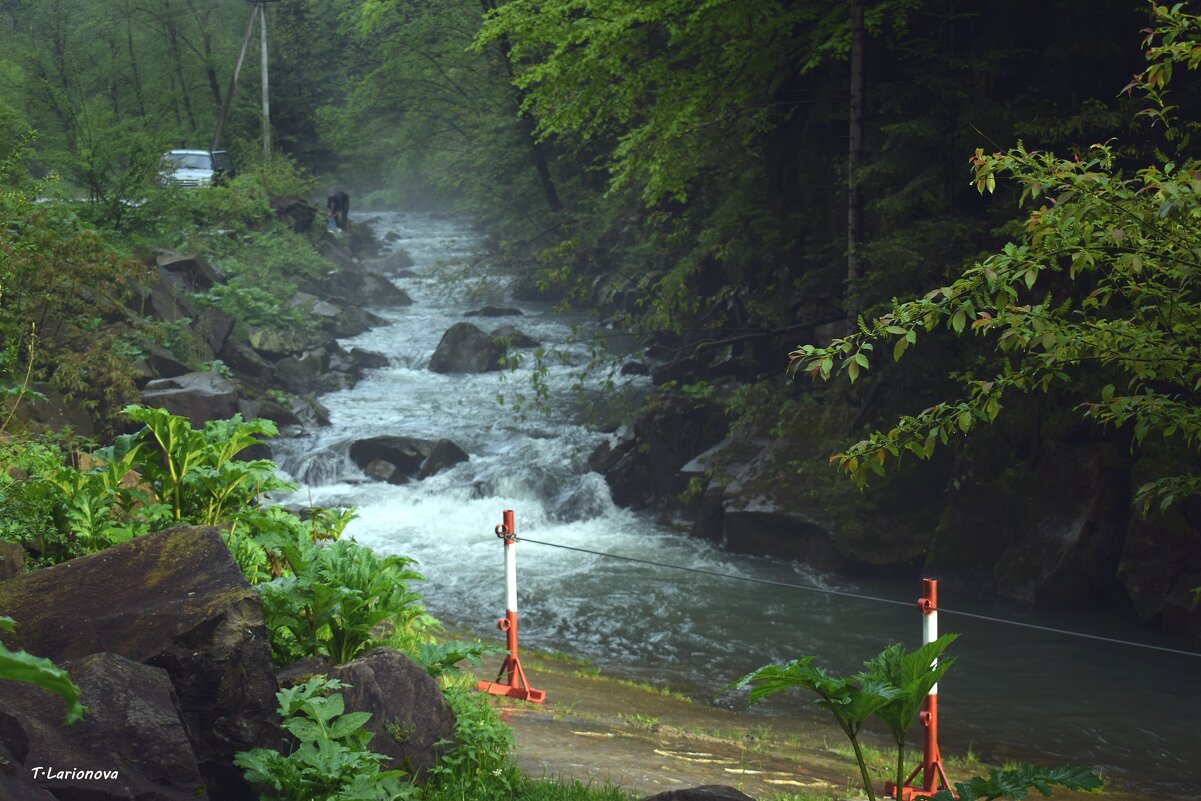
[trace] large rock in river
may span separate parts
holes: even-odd
[[[430,360],[429,369],[439,373],[477,373],[501,370],[500,360],[506,353],[505,344],[489,336],[476,326],[465,322],[458,322],[446,331]]]
[[[395,484],[402,484],[414,479],[423,479],[453,465],[468,460],[470,456],[457,445],[448,439],[428,440],[410,437],[381,436],[356,441],[350,446],[349,453],[350,459],[371,476]]]
[[[144,536],[104,551],[0,583],[0,608],[16,620],[16,632],[5,637],[9,645],[61,662],[105,651],[167,671],[190,745],[210,797],[230,801],[249,801],[255,796],[231,761],[237,752],[259,747],[282,748],[282,738],[275,709],[275,682],[259,596],[243,577],[215,527],[177,528]]]
[[[726,425],[724,417],[716,403],[691,400],[682,396],[667,396],[647,405],[630,424],[619,431],[615,443],[604,442],[590,455],[589,464],[594,470],[603,474],[610,488],[615,504],[637,508],[643,508],[657,502],[671,502],[687,488],[687,481],[680,478],[679,471],[685,464],[721,440]]]

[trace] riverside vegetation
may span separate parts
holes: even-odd
[[[264,790],[264,801],[419,798],[434,801],[491,797],[614,800],[630,797],[619,789],[531,779],[518,774],[511,761],[512,735],[488,702],[455,667],[490,650],[477,642],[444,641],[411,585],[421,579],[411,559],[381,556],[340,536],[354,512],[342,509],[308,509],[306,517],[259,501],[267,493],[288,488],[270,460],[238,458],[245,451],[278,433],[271,421],[234,418],[207,422],[202,429],[161,409],[131,404],[113,412],[106,403],[122,396],[131,373],[117,369],[91,377],[87,406],[115,434],[103,448],[62,431],[39,430],[17,413],[38,382],[53,386],[60,370],[51,370],[51,356],[65,359],[74,335],[71,320],[93,301],[100,316],[106,303],[120,303],[118,275],[135,272],[134,262],[120,256],[120,236],[107,243],[86,231],[84,221],[61,208],[38,209],[21,190],[8,190],[9,227],[5,282],[9,307],[37,317],[27,329],[9,319],[5,420],[0,455],[0,539],[19,544],[34,566],[53,565],[173,525],[217,525],[234,559],[262,599],[274,659],[279,667],[312,655],[343,665],[378,644],[402,650],[440,680],[456,719],[456,746],[442,757],[423,787],[410,784],[400,772],[382,770],[363,727],[367,713],[346,713],[337,680],[316,679],[279,692],[279,712],[297,745],[288,754],[262,749],[241,754],[236,761]],[[903,769],[903,736],[928,683],[950,664],[930,672],[931,649],[904,656],[897,647],[884,652],[870,667],[871,704],[845,699],[866,697],[851,681],[830,679],[803,661],[778,671],[766,667],[741,681],[755,685],[752,701],[790,685],[816,687],[841,724],[859,726],[867,709],[898,726],[898,770]],[[265,194],[248,179],[223,191],[170,198],[165,208],[232,225],[239,218],[230,208],[254,208],[258,229],[242,229],[254,250],[278,250],[285,238],[264,213]],[[46,266],[37,244],[51,227],[56,237],[84,237],[107,272],[98,271],[88,293],[37,292],[34,268]],[[84,715],[86,701],[65,673],[46,660],[0,646],[0,676],[41,686],[68,701],[68,724]],[[1069,782],[1059,773],[1036,771],[1017,781],[1012,773],[1003,774],[1005,794],[1020,797],[1027,787]],[[246,280],[283,281],[282,265],[308,260],[302,239],[295,239],[298,257],[269,260],[257,276],[245,272]],[[66,281],[70,258],[39,277],[52,283]],[[53,322],[65,338],[39,336],[36,322]],[[283,311],[268,305],[254,312],[288,323]],[[125,334],[120,353],[136,351],[139,334]],[[250,261],[245,251],[229,250],[228,255]],[[198,229],[188,239],[204,241]]]
[[[807,176],[779,144],[796,122],[772,112],[850,51],[853,31],[814,4],[724,3],[693,10],[676,3],[622,4],[622,15],[582,15],[597,26],[575,34],[579,46],[549,48],[591,4],[562,1],[534,20],[517,4],[502,5],[482,29],[475,4],[451,4],[456,19],[470,19],[465,42],[434,38],[435,52],[405,47],[404,37],[430,29],[430,15],[416,12],[412,26],[395,26],[389,14],[402,4],[363,1],[361,27],[326,37],[379,39],[377,70],[357,78],[353,102],[328,114],[349,148],[370,155],[383,146],[368,98],[410,58],[502,60],[472,91],[513,99],[493,111],[522,146],[479,148],[474,163],[506,151],[488,176],[515,174],[525,157],[538,165],[517,187],[543,194],[560,239],[541,250],[535,214],[504,243],[517,261],[534,253],[549,261],[548,277],[575,288],[604,277],[602,299],[634,298],[638,326],[678,333],[696,327],[717,337],[736,325],[764,339],[813,329],[822,309],[856,321],[852,334],[792,351],[799,367],[819,378],[858,377],[872,364],[874,342],[890,342],[894,359],[938,330],[998,337],[994,351],[941,343],[961,370],[923,363],[906,380],[967,387],[967,400],[939,405],[841,451],[840,465],[861,480],[906,451],[928,459],[938,445],[998,419],[1002,392],[1043,391],[1052,422],[1074,409],[1126,435],[1132,450],[1150,453],[1138,499],[1153,512],[1196,493],[1194,252],[1198,206],[1192,123],[1178,121],[1164,98],[1174,66],[1197,67],[1198,19],[1181,6],[1153,8],[1157,31],[1148,41],[1150,62],[1132,85],[1152,100],[1149,117],[1171,132],[1129,148],[1087,147],[1089,135],[1106,142],[1118,117],[1098,108],[1036,122],[1035,138],[1081,146],[1081,159],[1060,159],[1021,148],[972,158],[973,187],[991,193],[1009,175],[1039,207],[1023,227],[967,204],[988,234],[969,233],[957,192],[935,187],[938,161],[901,160],[943,117],[959,119],[958,92],[914,83],[931,116],[876,120],[890,158],[851,174],[845,192],[854,200],[862,178],[879,181],[874,237],[849,242],[850,256],[899,266],[832,280],[826,263],[844,248],[827,231],[801,224],[806,203],[791,197],[757,198],[763,171],[776,166]],[[252,753],[241,762],[286,797],[412,794],[426,798],[571,797],[593,792],[520,778],[506,759],[512,740],[491,709],[453,670],[479,647],[441,644],[409,583],[419,578],[405,558],[381,558],[338,538],[349,511],[314,509],[307,519],[254,502],[262,492],[282,486],[270,462],[233,459],[246,446],[275,433],[264,421],[220,420],[199,431],[161,411],[133,406],[136,359],[152,344],[190,361],[187,324],[113,325],[111,318],[144,268],[133,254],[164,243],[211,255],[233,276],[228,286],[200,297],[246,323],[304,328],[310,320],[279,303],[293,271],[320,271],[324,264],[308,243],[273,223],[267,197],[313,190],[286,159],[273,159],[224,186],[197,194],[153,187],[153,174],[165,135],[127,133],[94,93],[90,102],[62,110],[68,125],[32,145],[90,195],[88,203],[38,203],[55,185],[23,180],[22,149],[7,150],[0,226],[0,538],[19,543],[38,566],[57,563],[175,523],[210,522],[223,528],[231,552],[270,610],[273,651],[283,660],[305,652],[340,658],[381,642],[406,650],[442,679],[459,720],[459,743],[424,789],[398,785],[367,753],[357,718],[338,711],[337,686],[308,685],[279,699],[299,746],[290,756]],[[805,659],[743,678],[756,698],[794,686],[813,690],[851,740],[872,712],[898,725],[924,678],[883,677],[910,658],[890,648],[855,678],[828,677]],[[923,71],[951,14],[921,3],[882,3],[868,16],[867,31],[892,43],[902,70]],[[27,426],[22,411],[34,395],[53,392],[83,404],[108,446]],[[45,660],[0,648],[0,672],[61,694],[75,718],[82,702],[67,676]],[[886,302],[934,279],[915,265],[946,266],[980,248],[1000,251],[915,303]],[[782,432],[810,400],[759,388],[742,420],[766,417]],[[959,786],[962,797],[1014,794],[1072,776],[1017,772]],[[491,203],[478,187],[465,195],[492,216],[518,203]],[[567,166],[567,154],[610,171],[612,182]],[[1130,183],[1121,168],[1144,157],[1152,162]],[[645,66],[600,82],[609,63]],[[48,85],[50,97],[77,98],[79,87]],[[708,267],[722,275],[710,288],[693,286]],[[542,117],[521,132],[515,107]],[[1019,241],[998,250],[991,224]],[[812,181],[817,204],[829,206],[822,182]],[[50,107],[5,98],[5,109]],[[447,117],[481,106],[468,96]],[[742,74],[738,84],[711,80],[714,74]],[[766,31],[771,48],[742,31]],[[397,131],[413,137],[416,113]],[[564,206],[593,211],[566,220]],[[607,276],[611,252],[626,260]],[[60,28],[34,24],[39,36]]]
[[[366,205],[464,211],[484,229],[492,260],[522,273],[522,291],[586,304],[649,349],[639,368],[661,389],[647,406],[697,414],[712,424],[697,449],[650,470],[665,476],[717,443],[733,444],[684,487],[645,482],[619,504],[663,507],[671,523],[745,551],[760,549],[838,571],[870,570],[900,576],[927,568],[955,585],[1039,606],[1097,606],[1184,638],[1201,631],[1190,593],[1201,553],[1190,477],[1199,471],[1190,415],[1198,359],[1191,348],[1196,155],[1195,17],[1189,6],[1113,1],[963,5],[955,0],[555,0],[535,4],[497,0],[346,0],[333,9],[318,0],[266,5],[275,103],[267,132],[253,91],[230,95],[221,81],[244,34],[242,0],[210,0],[167,14],[143,0],[11,2],[0,27],[0,157],[9,157],[25,130],[38,130],[17,169],[62,177],[41,194],[92,200],[70,208],[107,237],[201,239],[235,276],[206,299],[247,319],[304,324],[249,275],[283,251],[287,237],[232,222],[221,236],[189,224],[214,215],[170,194],[136,204],[164,148],[211,141],[222,108],[227,147],[243,163],[262,150],[260,136]],[[64,347],[59,383],[86,397],[97,369],[119,371],[128,338],[95,337],[75,329],[77,356]],[[87,271],[119,275],[90,254],[95,237],[43,241],[47,254],[74,248],[89,266],[78,278],[45,264],[65,294],[114,291]],[[791,524],[820,518],[821,531],[740,537],[734,513],[762,496]],[[872,493],[860,494],[828,466],[829,453],[858,481],[874,476]],[[784,381],[789,352],[799,370],[830,382]],[[114,416],[130,399],[95,397]],[[230,250],[255,245],[263,258],[241,259]],[[267,174],[267,193],[293,191]],[[172,341],[182,330],[163,324],[156,335]],[[756,481],[732,480],[754,461]],[[1084,533],[1059,520],[1089,520]]]

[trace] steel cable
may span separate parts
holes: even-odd
[[[525,537],[513,537],[515,541],[539,545],[667,569],[683,571],[722,578],[813,592],[865,601],[910,607],[916,607],[916,601],[903,601],[865,594],[774,580],[744,576],[719,571],[660,562],[652,560],[602,552],[579,547],[530,539]],[[1189,651],[1063,629],[980,614],[950,609],[940,606],[937,610],[943,614],[964,617],[999,624],[1016,626],[1039,631],[1056,634],[1192,657],[1201,657],[1201,652]]]

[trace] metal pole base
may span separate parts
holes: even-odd
[[[502,665],[496,680],[491,682],[481,681],[477,683],[477,689],[490,694],[519,699],[534,703],[543,703],[545,699],[545,691],[534,689],[529,686],[519,659],[515,657],[509,656]],[[501,677],[508,674],[508,682],[502,682]]]
[[[898,797],[896,783],[889,781],[885,783],[885,793],[887,797],[895,798],[899,801],[909,801],[918,795],[931,796],[942,789],[951,790],[942,765],[941,760],[934,762],[933,767],[936,771],[939,781],[927,787],[914,787],[910,783],[922,768],[922,765],[909,776]]]

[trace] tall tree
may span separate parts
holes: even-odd
[[[850,50],[849,125],[848,137],[849,151],[847,166],[847,270],[848,300],[846,304],[849,320],[853,325],[857,310],[857,304],[853,298],[861,271],[859,247],[862,234],[863,210],[860,181],[863,153],[864,119],[863,113],[864,109],[866,85],[864,70],[865,33],[863,0],[851,0],[850,15],[851,46]]]
[[[994,357],[958,374],[962,395],[900,418],[892,428],[876,431],[835,457],[840,466],[862,484],[907,452],[928,460],[939,446],[994,422],[1016,394],[1042,392],[1069,396],[1080,414],[1126,436],[1148,466],[1151,479],[1139,486],[1134,498],[1147,510],[1153,502],[1164,509],[1183,497],[1201,495],[1201,420],[1197,394],[1201,384],[1201,296],[1198,289],[1201,207],[1197,200],[1201,162],[1191,151],[1191,140],[1178,127],[1167,140],[1175,151],[1136,168],[1124,167],[1117,143],[1095,144],[1072,158],[1029,149],[1022,144],[989,155],[978,148],[971,162],[974,188],[992,194],[1003,179],[1013,180],[1028,211],[1019,236],[992,255],[973,263],[951,281],[915,298],[894,301],[859,332],[825,346],[802,345],[791,353],[799,369],[826,380],[843,371],[854,382],[879,357],[873,346],[891,344],[892,359],[899,361],[911,346],[940,329],[977,335]],[[1167,126],[1173,109],[1164,98],[1175,64],[1197,68],[1201,19],[1178,6],[1152,6],[1156,26],[1145,42],[1149,63],[1130,85],[1152,101],[1144,114]]]

